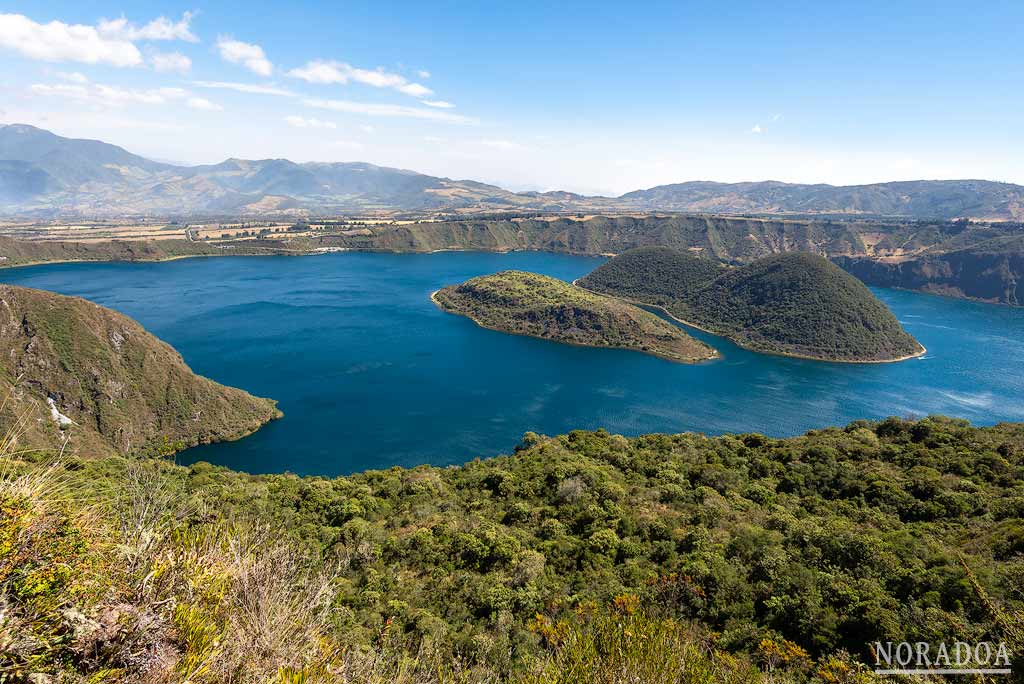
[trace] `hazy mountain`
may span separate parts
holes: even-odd
[[[772,181],[729,184],[701,181],[667,185],[627,193],[618,199],[638,208],[694,212],[725,213],[846,213],[927,218],[956,218],[961,217],[1024,220],[1024,186],[980,180],[925,181],[921,180],[848,186],[790,184]]]
[[[800,185],[769,181],[731,184],[698,181],[634,191],[617,198],[589,197],[563,191],[515,193],[493,185],[467,180],[456,180],[364,163],[297,163],[284,159],[229,159],[216,165],[184,166],[155,162],[101,141],[70,139],[27,125],[0,125],[0,212],[10,214],[160,214],[232,213],[236,214],[319,213],[368,210],[481,210],[599,211],[615,210],[744,213],[862,214],[932,218],[966,217],[1003,220],[1024,220],[1024,186],[978,180],[897,182],[858,186]]]

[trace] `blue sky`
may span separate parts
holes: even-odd
[[[1022,2],[699,3],[499,2],[322,3],[306,1],[260,7],[223,3],[22,2],[0,8],[0,123],[32,123],[68,136],[100,138],[153,158],[184,163],[216,162],[228,157],[285,157],[298,161],[366,161],[452,177],[480,179],[516,189],[556,189],[611,193],[684,180],[775,180],[845,184],[916,178],[985,178],[1024,183],[1024,48],[1020,47],[1024,15]]]

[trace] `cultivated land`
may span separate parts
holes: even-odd
[[[645,248],[628,251],[608,261],[578,282],[582,288],[662,307],[674,317],[708,331],[722,335],[750,350],[829,361],[862,362],[899,361],[924,353],[924,348],[900,326],[894,315],[859,281],[822,257],[804,253],[789,253],[769,256],[740,267],[727,268],[691,254],[667,248]]]
[[[195,375],[176,351],[150,334],[132,319],[85,300],[27,288],[0,285],[0,343],[5,351],[0,363],[0,431],[12,431],[20,443],[54,450],[68,449],[90,455],[155,453],[168,454],[193,445],[240,438],[280,415],[273,402]]]
[[[718,357],[716,351],[651,313],[621,301],[587,292],[551,277],[520,271],[507,271],[474,278],[462,284],[446,287],[434,293],[431,298],[445,311],[466,316],[483,327],[505,332],[541,338],[576,345],[634,350],[681,362],[694,362]]]

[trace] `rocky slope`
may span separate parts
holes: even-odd
[[[678,328],[649,312],[621,301],[587,292],[551,277],[520,271],[507,271],[474,278],[462,284],[447,287],[435,293],[432,298],[445,311],[466,316],[484,328],[578,345],[635,350],[682,362],[693,362],[714,358],[717,353]]]
[[[7,398],[0,413],[0,429],[14,430],[21,445],[59,449],[63,444],[84,455],[168,453],[193,445],[240,438],[280,415],[273,401],[256,397],[238,389],[223,386],[193,373],[174,349],[145,331],[138,323],[123,315],[87,301],[43,291],[0,284],[0,396]]]
[[[883,261],[852,257],[835,258],[836,263],[868,284],[921,291],[944,295],[1012,305],[1024,305],[1024,290],[1021,285],[1024,280],[1024,235],[1014,237],[996,238],[976,246],[941,254],[926,254],[901,261]]]

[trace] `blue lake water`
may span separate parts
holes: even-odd
[[[516,267],[572,281],[596,267],[602,259],[527,252],[504,254],[451,252],[423,255],[343,253],[311,257],[239,257],[190,259],[161,263],[60,264],[0,271],[0,281],[80,296],[128,314],[179,350],[195,372],[276,400],[286,416],[241,441],[196,448],[180,455],[183,462],[206,460],[246,471],[333,475],[396,465],[449,464],[510,451],[527,430],[548,434],[601,427],[622,434],[691,431],[714,433],[757,431],[780,436],[864,418],[942,413],[967,418],[978,424],[1024,420],[1024,310],[896,291],[875,290],[929,351],[923,358],[892,364],[862,365],[833,364],[754,354],[713,336],[693,332],[722,351],[724,359],[696,366],[677,364],[634,352],[581,348],[481,329],[467,319],[443,313],[428,300],[432,290],[478,275]]]

